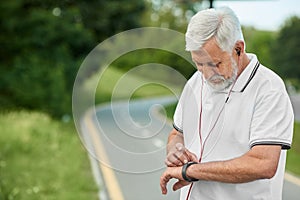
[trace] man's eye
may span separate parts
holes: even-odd
[[[216,65],[214,63],[210,62],[206,64],[210,67],[216,67]]]

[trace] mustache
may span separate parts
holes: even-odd
[[[221,80],[222,82],[226,80],[223,76],[215,74],[216,75],[214,75],[207,80],[208,81],[210,82],[219,81]]]

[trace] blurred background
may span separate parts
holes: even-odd
[[[189,20],[197,11],[210,7],[211,2],[204,0],[44,0],[14,0],[0,2],[0,46],[0,200],[25,199],[97,199],[98,189],[94,183],[87,155],[76,132],[72,118],[72,91],[77,72],[83,60],[96,45],[113,35],[129,29],[150,26],[168,28],[184,33]],[[247,45],[247,52],[252,52],[256,54],[263,65],[268,66],[283,78],[291,95],[296,95],[300,88],[300,5],[298,0],[271,0],[267,1],[243,0],[237,1],[215,0],[213,6],[229,6],[236,12],[243,26],[244,35]],[[177,70],[187,78],[194,73],[195,68],[185,60],[174,54],[162,50],[148,49],[144,49],[131,52],[115,60],[106,74],[106,84],[110,87],[126,72],[136,66],[147,63],[159,63],[167,65]],[[293,146],[288,155],[287,170],[300,176],[300,141],[299,124],[295,121],[295,130]],[[147,92],[139,91],[134,94],[134,98],[166,94],[166,91],[147,87]],[[106,90],[100,95],[96,94],[95,99],[97,104],[110,101],[112,88]],[[133,79],[148,78],[146,73],[137,74]],[[87,77],[93,78],[94,70],[85,71]],[[170,117],[174,109],[174,105],[167,108]]]

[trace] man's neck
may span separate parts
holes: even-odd
[[[242,58],[240,58],[239,70],[237,76],[239,76],[249,64],[250,63],[250,59],[248,57],[246,53],[245,52],[242,56]]]

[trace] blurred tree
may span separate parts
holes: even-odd
[[[77,1],[79,2],[79,6],[81,13],[81,17],[82,21],[86,28],[92,30],[94,35],[98,42],[100,42],[109,37],[121,31],[139,27],[141,26],[140,21],[141,16],[145,10],[145,0],[88,0],[90,1],[83,0]],[[77,0],[72,0],[75,2]]]
[[[145,0],[146,4],[146,9],[143,15],[142,20],[142,25],[146,26],[167,28],[181,32],[185,33],[188,23],[191,17],[198,11],[202,9],[202,0]],[[185,60],[179,56],[173,53],[168,52],[163,50],[151,49],[144,49],[140,50],[137,50],[124,55],[117,59],[111,64],[117,67],[126,71],[136,66],[141,65],[147,63],[158,63],[166,65],[171,67],[177,70],[181,73],[187,78],[195,71],[195,67]],[[175,41],[171,38],[167,38],[173,48],[185,49],[184,44],[180,41]],[[150,73],[146,70],[143,75],[149,78],[154,78],[149,76],[157,73]],[[171,77],[169,77],[171,81],[177,82]],[[146,39],[152,39],[150,37]],[[153,68],[148,70],[154,70]]]
[[[91,34],[86,30],[81,22],[75,20],[75,16],[80,14],[79,9],[73,6],[67,8],[65,4],[54,5],[53,1],[23,0],[16,1],[6,1],[1,3],[0,14],[1,19],[4,19],[0,25],[1,33],[0,42],[2,46],[0,54],[0,69],[1,79],[0,100],[2,108],[22,107],[32,109],[37,109],[45,111],[55,116],[60,116],[71,111],[71,97],[72,87],[79,63],[81,57],[88,53],[92,46],[93,42]]]
[[[273,64],[271,60],[271,47],[275,41],[276,33],[276,32],[260,30],[257,30],[253,27],[242,27],[244,36],[246,43],[246,51],[250,53],[255,53],[262,64],[268,67],[272,68]]]
[[[158,49],[154,49],[148,48],[150,49],[142,49],[133,51],[128,53],[121,56],[111,64],[122,70],[127,71],[137,66],[149,63],[157,63],[165,65],[170,67],[176,70],[181,73],[184,77],[188,79],[197,69],[190,63],[179,55],[163,50]],[[162,72],[156,67],[152,67],[144,70],[138,74],[151,80],[155,80],[157,78],[162,78],[169,83],[177,84],[178,83],[176,79],[168,74],[161,74]],[[184,45],[177,48],[184,49]],[[187,51],[188,56],[189,56]]]
[[[274,66],[275,66],[274,70],[280,75],[284,78],[295,79],[299,81],[300,77],[300,39],[299,37],[300,33],[300,18],[296,16],[293,16],[286,21],[280,30],[276,41],[272,48],[272,61]]]
[[[99,41],[119,31],[137,26],[139,19],[137,16],[139,12],[132,14],[127,12],[142,10],[142,3],[136,6],[127,0],[115,0],[111,1],[107,0],[94,0],[87,3],[83,0],[17,0],[13,1],[3,1],[0,5],[0,16],[1,20],[0,27],[1,32],[0,37],[0,109],[17,108],[25,108],[42,110],[56,116],[71,113],[71,98],[73,85],[77,71],[82,60],[97,43]],[[135,0],[135,2],[142,2],[142,0]]]
[[[187,24],[190,19],[197,11],[202,10],[202,0],[146,0],[146,5],[147,9],[143,17],[143,25],[159,27],[168,28],[182,32],[185,32]]]

